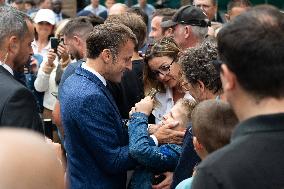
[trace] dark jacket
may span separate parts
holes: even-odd
[[[230,144],[212,153],[198,166],[197,173],[193,180],[192,187],[194,189],[215,189],[219,188],[234,189],[283,189],[284,185],[284,133],[284,113],[280,114],[263,115],[251,118],[239,124],[236,128],[232,135]]]
[[[108,82],[107,86],[111,93],[117,105],[121,115],[123,119],[128,119],[129,117],[129,113],[132,107],[144,97],[143,75],[144,61],[142,60],[135,60],[133,61],[132,62],[132,70],[129,70],[125,72],[120,83],[116,83]]]
[[[0,126],[7,126],[12,127],[27,128],[38,132],[43,133],[43,128],[41,119],[39,115],[37,107],[36,102],[32,93],[22,84],[16,80],[12,74],[7,71],[4,67],[0,66],[0,122]]]
[[[173,189],[182,181],[192,176],[194,167],[200,162],[200,159],[195,150],[194,150],[192,130],[191,125],[190,125],[187,130],[183,141],[182,152],[178,163],[173,176],[173,181],[171,187]]]

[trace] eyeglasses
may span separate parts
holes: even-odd
[[[175,61],[175,59],[173,59],[171,63],[167,65],[162,65],[161,68],[160,66],[158,70],[152,70],[152,72],[156,77],[160,76],[160,74],[164,76],[170,73],[170,70],[171,66]]]

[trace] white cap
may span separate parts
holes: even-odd
[[[55,14],[52,10],[48,9],[40,9],[36,14],[34,20],[35,23],[43,22],[47,22],[51,24],[51,25],[55,25]]]

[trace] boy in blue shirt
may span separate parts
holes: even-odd
[[[152,189],[152,180],[154,175],[167,171],[174,171],[178,161],[182,149],[181,145],[173,144],[166,144],[158,146],[152,146],[150,142],[150,137],[148,131],[148,117],[152,110],[154,105],[154,101],[151,97],[147,96],[138,103],[132,109],[131,116],[129,122],[129,126],[128,130],[129,134],[129,149],[130,155],[140,163],[140,167],[137,167],[131,179],[130,183],[129,188],[134,189],[145,189]],[[172,122],[178,122],[178,125],[173,129],[181,131],[186,129],[189,124],[192,111],[196,103],[193,100],[181,99],[176,102],[176,103],[172,108],[170,112],[163,117],[162,125]]]

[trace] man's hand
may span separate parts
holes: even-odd
[[[162,125],[156,124],[149,124],[148,127],[148,133],[151,135],[155,133],[161,126]]]
[[[158,129],[154,134],[154,135],[157,139],[159,144],[165,144],[169,143],[174,144],[182,144],[186,129],[185,131],[176,131],[172,129],[178,125],[178,122],[174,122],[174,123],[165,124],[159,128]]]
[[[163,173],[166,177],[162,182],[157,185],[152,185],[152,189],[170,189],[171,184],[173,180],[173,172],[166,172],[164,173]]]
[[[61,65],[63,69],[64,68],[72,61],[69,60],[71,60],[67,51],[67,49],[65,45],[60,43],[57,48],[57,53],[58,55],[61,59],[61,63],[64,63],[64,66],[63,64]]]

